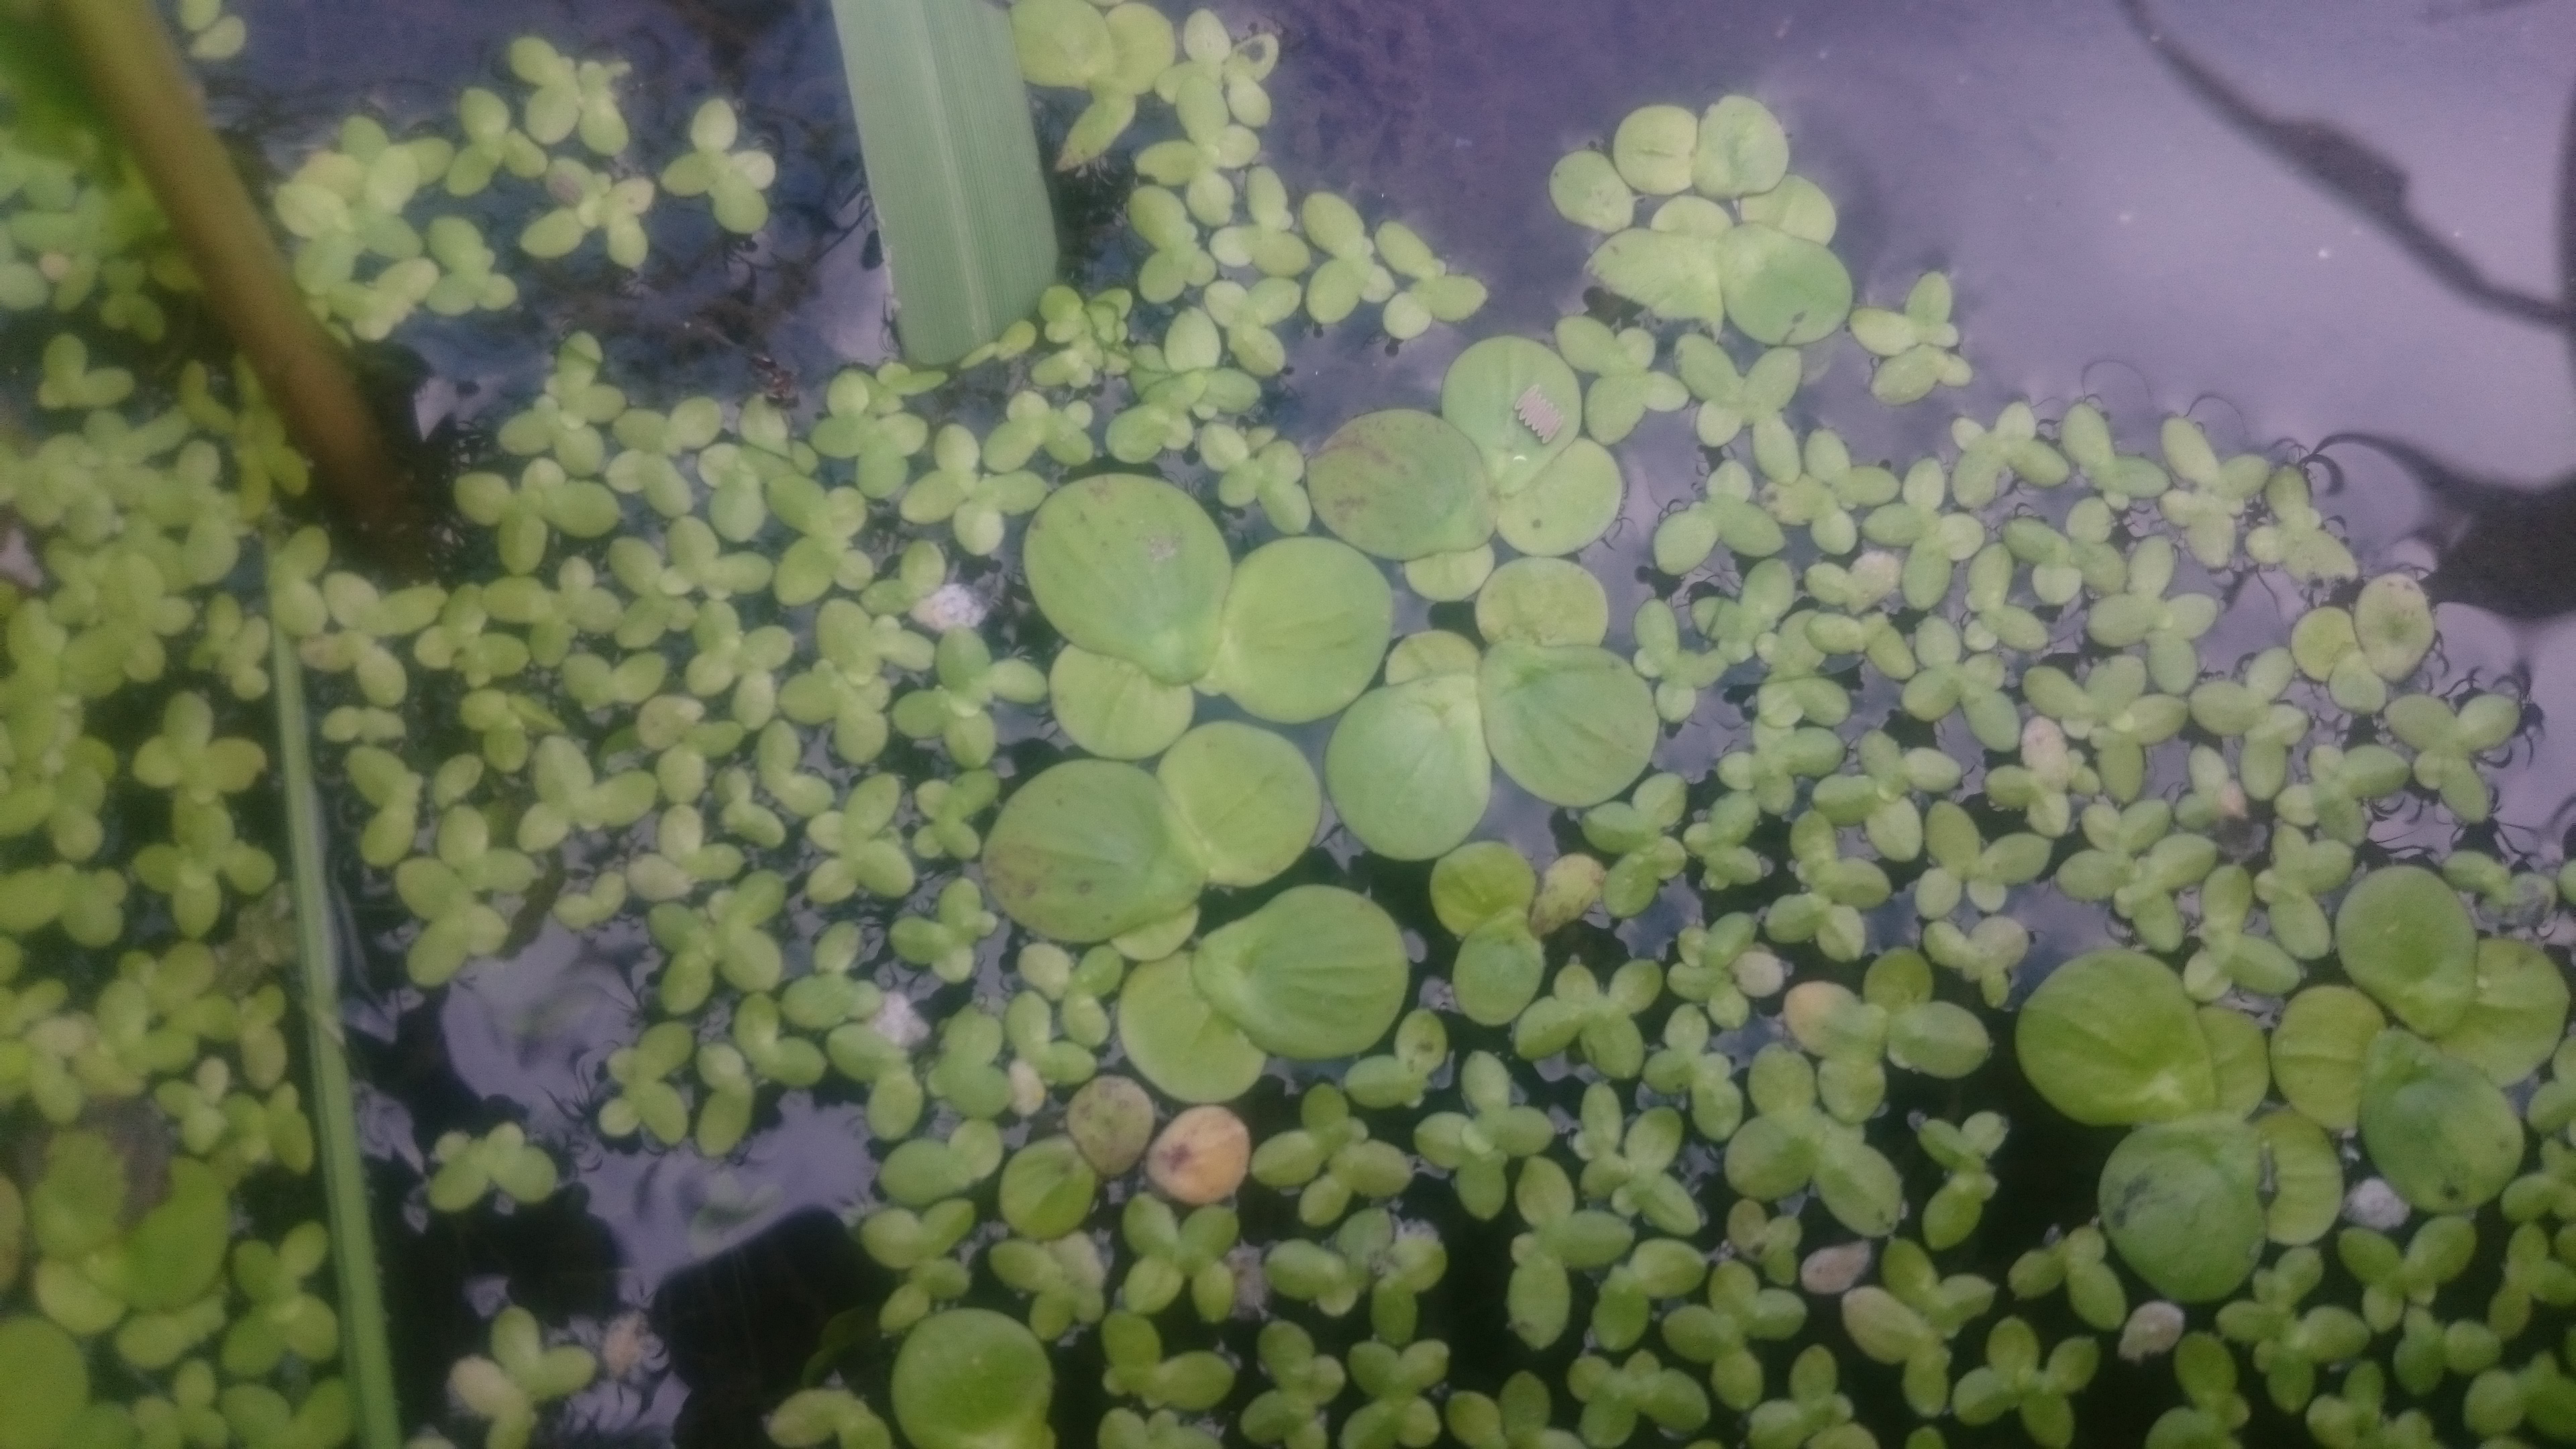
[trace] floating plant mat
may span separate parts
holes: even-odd
[[[293,1064],[272,643],[287,645],[313,697],[338,893],[365,946],[347,1031],[366,1091],[404,1431],[504,1445],[609,1433],[790,1445],[1613,1444],[2410,1443],[2576,1439],[2576,1368],[2556,1357],[2576,1291],[2561,862],[2498,830],[2497,776],[2534,723],[2513,687],[2446,660],[2422,583],[2328,516],[2323,467],[2186,417],[1981,391],[1975,289],[1889,263],[1788,97],[1620,90],[1584,147],[1510,175],[1546,246],[1478,259],[1472,231],[1294,170],[1298,50],[1237,16],[1017,0],[1012,30],[1090,250],[1038,313],[952,373],[823,353],[797,305],[773,313],[810,374],[733,377],[677,340],[759,325],[709,300],[782,254],[829,276],[835,148],[741,95],[648,85],[609,46],[523,39],[433,108],[296,136],[271,195],[316,305],[355,336],[404,340],[492,394],[453,488],[467,547],[440,583],[365,577],[306,518],[272,412],[229,369],[178,366],[191,305],[128,181],[12,145],[0,302],[37,367],[1,480],[43,574],[8,616],[0,886],[0,1365],[0,1446],[340,1443],[384,1398],[343,1356],[306,1082]],[[243,43],[237,16],[188,10],[207,64]],[[639,275],[634,332],[582,318]]]

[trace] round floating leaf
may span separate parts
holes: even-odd
[[[2353,627],[2364,661],[2379,678],[2393,683],[2405,680],[2422,661],[2435,641],[2436,633],[2431,604],[2419,582],[2405,575],[2383,575],[2366,583],[2353,607]]]
[[[1325,752],[1325,782],[1336,812],[1349,831],[1371,851],[1399,860],[1433,859],[1463,842],[1482,819],[1491,796],[1491,768],[1476,680],[1468,674],[1432,674],[1364,694],[1337,722]]]
[[[1693,182],[1693,160],[1699,136],[1699,120],[1683,107],[1666,104],[1642,107],[1625,117],[1615,132],[1610,153],[1619,175],[1634,189],[1650,195],[1668,195],[1688,189]]]
[[[1476,444],[1493,491],[1505,496],[1519,492],[1580,435],[1583,392],[1573,371],[1552,347],[1523,337],[1496,336],[1474,343],[1453,360],[1443,377],[1440,415]]]
[[[2342,1209],[2345,1188],[2341,1161],[2334,1143],[2320,1125],[2298,1111],[2273,1111],[2254,1123],[2272,1163],[2270,1201],[2266,1208],[2266,1232],[2274,1243],[2292,1246],[2316,1241],[2333,1229]]]
[[[2042,1097],[2074,1120],[2090,1125],[2118,1125],[2167,1120],[2210,1110],[2218,1096],[2209,1050],[2189,996],[2172,970],[2151,957],[2115,948],[2088,953],[2060,966],[2039,986],[2017,1016],[2015,1046],[2022,1070]]]
[[[1499,914],[1468,931],[1460,944],[1449,975],[1460,1013],[1482,1026],[1509,1026],[1536,998],[1544,980],[1545,953],[1522,912]]]
[[[1031,84],[1056,87],[1084,87],[1116,66],[1115,46],[1109,27],[1099,9],[1082,0],[1024,0],[1011,8],[1010,19],[1023,76]]]
[[[1137,967],[1122,984],[1116,1001],[1119,1044],[1136,1070],[1167,1095],[1184,1102],[1211,1103],[1233,1100],[1251,1087],[1266,1064],[1267,1054],[1209,1002],[1193,983],[1189,956],[1177,955]]]
[[[1406,586],[1423,599],[1433,602],[1454,602],[1472,598],[1493,571],[1497,559],[1490,544],[1461,552],[1429,555],[1404,562],[1402,567]]]
[[[2214,1109],[2241,1117],[2249,1116],[2261,1105],[2270,1087],[2266,1040],[2261,1027],[2244,1013],[2223,1005],[2205,1005],[2195,1013],[2209,1051],[2215,1089]]]
[[[1726,318],[1738,330],[1764,345],[1802,345],[1823,339],[1842,326],[1852,303],[1852,281],[1841,261],[1826,247],[1759,223],[1746,223],[1711,241],[1722,269]]]
[[[1086,1160],[1099,1175],[1120,1176],[1142,1158],[1155,1130],[1155,1109],[1150,1098],[1141,1087],[1127,1077],[1105,1073],[1094,1077],[1074,1093],[1065,1110],[1065,1128]]]
[[[1446,419],[1416,410],[1396,409],[1362,415],[1335,432],[1309,462],[1308,489],[1315,511],[1334,534],[1366,553],[1398,561],[1477,548],[1493,533],[1496,500],[1476,443]]]
[[[1614,454],[1589,437],[1576,438],[1525,487],[1502,498],[1496,527],[1504,542],[1523,554],[1538,556],[1571,555],[1601,538],[1618,518],[1624,499],[1624,480]]]
[[[1410,967],[1401,934],[1385,911],[1365,897],[1334,886],[1298,886],[1284,892],[1257,911],[1204,937],[1193,961],[1192,978],[1200,990],[1257,1045],[1277,1055],[1299,1060],[1324,1060],[1355,1055],[1375,1044],[1391,1028],[1407,997]]]
[[[1489,645],[1510,641],[1536,645],[1599,645],[1608,632],[1609,603],[1602,585],[1589,570],[1558,558],[1521,558],[1499,567],[1476,597],[1476,623]]]
[[[2335,935],[2342,963],[2350,978],[2417,1034],[2437,1037],[2456,1028],[2464,1018],[2477,989],[2475,926],[2453,888],[2434,872],[2415,866],[2393,866],[2370,872],[2352,886],[2336,912]]]
[[[1723,198],[1756,194],[1771,190],[1786,176],[1790,158],[1786,133],[1769,110],[1750,97],[1725,96],[1700,117],[1691,184],[1703,194]]]
[[[1221,615],[1232,567],[1226,543],[1202,507],[1186,493],[1161,480],[1134,475],[1106,474],[1067,483],[1038,507],[1027,530],[1023,553],[1030,589],[1039,607],[1068,642],[1133,663],[1164,684],[1188,684],[1205,674],[1216,653]]]
[[[2362,1065],[2372,1041],[2386,1028],[2386,1018],[2369,996],[2347,987],[2319,984],[2292,996],[2270,1038],[2272,1074],[2289,1104],[2324,1127],[2342,1132],[2356,1126],[2361,1092]]]
[[[1699,321],[1715,327],[1726,318],[1724,277],[1717,239],[1696,234],[1633,228],[1615,234],[1594,250],[1587,267],[1610,291],[1669,319]]]
[[[1156,776],[1197,840],[1210,884],[1229,886],[1258,885],[1288,868],[1313,840],[1323,811],[1321,789],[1303,753],[1283,737],[1251,725],[1225,720],[1198,727],[1176,742],[1157,765]]]
[[[1221,1106],[1199,1105],[1178,1113],[1152,1144],[1146,1159],[1147,1175],[1156,1190],[1175,1201],[1196,1207],[1217,1203],[1234,1194],[1247,1175],[1251,1153],[1250,1132],[1241,1119]]]
[[[1207,878],[1187,825],[1155,777],[1132,765],[1074,759],[1044,770],[1006,800],[987,838],[982,860],[986,884],[1002,911],[1037,934],[1075,943],[1103,940],[1170,917],[1194,903]]]
[[[2100,1179],[2099,1207],[2107,1234],[2123,1260],[2165,1298],[2184,1303],[2207,1302],[2228,1296],[2250,1275],[2268,1233],[2259,1188],[2262,1175],[2261,1138],[2242,1121],[2219,1113],[2138,1127],[2115,1148]]]
[[[1578,225],[1599,232],[1614,232],[1631,225],[1636,199],[1609,156],[1597,151],[1583,150],[1564,155],[1550,171],[1549,195],[1559,214]]]
[[[171,1162],[168,1194],[136,1223],[122,1244],[122,1294],[132,1308],[147,1312],[171,1311],[195,1302],[219,1279],[231,1236],[231,1199],[221,1178],[203,1163],[183,1158]]]
[[[89,1380],[86,1359],[74,1341],[57,1326],[41,1318],[23,1314],[0,1320],[0,1364],[7,1368],[0,1376],[0,1449],[52,1449],[88,1404]]]
[[[1786,234],[1821,246],[1831,244],[1838,224],[1838,213],[1829,195],[1808,179],[1791,173],[1770,191],[1740,199],[1738,207],[1740,221],[1768,225]]]
[[[2518,940],[2491,938],[2480,941],[2476,955],[2476,991],[2458,1026],[2438,1039],[2443,1051],[2478,1066],[2496,1086],[2508,1087],[2531,1075],[2557,1048],[2565,1033],[2571,993],[2557,967],[2539,947]]]
[[[1132,662],[1069,645],[1062,647],[1048,675],[1048,706],[1073,743],[1092,754],[1115,760],[1145,759],[1163,751],[1188,728],[1195,709],[1195,692],[1187,685],[1162,684]]]
[[[1393,594],[1378,565],[1350,545],[1316,536],[1277,540],[1251,552],[1238,564],[1224,610],[1218,656],[1206,686],[1231,698],[1251,715],[1277,723],[1294,724],[1324,718],[1348,707],[1368,687],[1387,648],[1393,622]]]
[[[1521,851],[1500,841],[1479,841],[1459,847],[1438,859],[1432,870],[1429,889],[1433,911],[1444,927],[1461,936],[1502,915],[1526,916],[1538,892],[1538,875]]]
[[[1627,661],[1600,648],[1497,643],[1485,656],[1477,675],[1486,736],[1494,761],[1521,787],[1551,804],[1579,809],[1601,803],[1623,792],[1645,769],[1661,731],[1650,689]]]
[[[1051,1241],[1078,1229],[1090,1213],[1098,1187],[1098,1176],[1070,1136],[1057,1135],[1036,1141],[1015,1152],[1003,1168],[998,1189],[999,1209],[1005,1222],[1018,1234],[1039,1242]]]
[[[2525,1145],[2522,1123],[2504,1094],[2476,1067],[2401,1029],[2381,1032],[2366,1054],[2358,1119],[2364,1147],[2372,1164],[2406,1202],[2426,1212],[2449,1213],[2474,1209],[2500,1193],[2522,1165]]]
[[[919,1449],[1050,1449],[1055,1440],[1048,1421],[1053,1385],[1049,1354],[1033,1333],[1013,1318],[985,1309],[961,1308],[940,1311],[917,1323],[904,1337],[893,1366],[891,1396],[896,1420],[907,1440]]]

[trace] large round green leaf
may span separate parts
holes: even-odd
[[[1440,415],[1478,445],[1488,480],[1496,493],[1507,497],[1520,491],[1580,436],[1583,392],[1573,371],[1552,347],[1526,338],[1500,335],[1473,344],[1454,359],[1443,378]]]
[[[1762,344],[1798,346],[1828,337],[1844,323],[1853,300],[1850,273],[1828,248],[1760,223],[1745,223],[1712,240],[1722,272],[1727,320],[1740,332]]]
[[[1225,541],[1202,507],[1185,492],[1155,478],[1107,473],[1066,484],[1037,508],[1026,533],[1023,555],[1031,593],[1048,620],[1071,644],[1134,663],[1163,684],[1187,684],[1204,675],[1215,656],[1232,563]]]
[[[1394,1023],[1408,996],[1410,966],[1402,936],[1390,915],[1366,897],[1334,886],[1298,886],[1282,893],[1255,913],[1204,937],[1193,961],[1192,978],[1203,994],[1256,1044],[1277,1055],[1300,1060],[1324,1060],[1355,1055],[1375,1044]]]
[[[0,1449],[52,1449],[88,1403],[89,1383],[86,1360],[77,1344],[59,1328],[42,1318],[22,1314],[0,1320],[0,1416]]]
[[[1452,851],[1437,860],[1430,875],[1429,892],[1433,911],[1445,929],[1462,936],[1499,916],[1526,916],[1538,892],[1538,875],[1526,857],[1510,844],[1491,840],[1474,842]]]
[[[2192,1000],[2171,968],[2136,951],[2109,949],[2087,953],[2058,967],[2036,990],[2017,1016],[2015,1046],[2021,1069],[2041,1096],[2072,1119],[2090,1125],[2119,1125],[2167,1120],[2209,1111],[2218,1096],[2210,1055]]]
[[[2287,1102],[2322,1126],[2339,1131],[2350,1130],[2358,1120],[2363,1062],[2373,1040],[2387,1027],[2386,1018],[2369,996],[2347,987],[2320,984],[2301,991],[2288,1002],[2270,1040],[2272,1074]]]
[[[1476,623],[1488,643],[1516,642],[1539,645],[1599,645],[1606,635],[1609,621],[1609,599],[1599,580],[1588,570],[1561,558],[1519,558],[1496,569],[1476,596]]]
[[[2498,1086],[2512,1086],[2538,1069],[2557,1048],[2565,1033],[2571,993],[2555,963],[2538,947],[2509,938],[2482,939],[2477,949],[2475,994],[2459,1025],[2439,1038],[2443,1051],[2473,1063]]]
[[[1545,978],[1545,952],[1522,913],[1499,914],[1470,929],[1460,942],[1449,975],[1460,1013],[1483,1026],[1508,1027],[1536,998]]]
[[[1700,120],[1693,164],[1693,185],[1709,196],[1730,197],[1768,192],[1788,174],[1789,146],[1782,126],[1768,109],[1747,96],[1726,96],[1706,110]]]
[[[1058,87],[1084,87],[1116,66],[1115,46],[1109,27],[1098,9],[1083,0],[1023,0],[1010,9],[1011,25],[1024,79],[1034,85]]]
[[[1429,675],[1366,693],[1337,721],[1326,751],[1324,780],[1341,823],[1369,850],[1398,860],[1432,859],[1463,843],[1483,818],[1491,795],[1491,766],[1475,677],[1455,673]]]
[[[1117,1029],[1121,1047],[1136,1070],[1167,1095],[1190,1104],[1232,1101],[1250,1088],[1266,1064],[1267,1056],[1193,984],[1190,957],[1178,955],[1137,967],[1122,984],[1117,999]]]
[[[1493,533],[1496,499],[1476,443],[1447,420],[1418,410],[1395,409],[1365,414],[1337,430],[1310,460],[1307,487],[1316,513],[1334,534],[1368,554],[1399,561],[1477,548]]]
[[[1572,554],[1601,538],[1618,518],[1624,499],[1624,480],[1615,455],[1589,437],[1577,438],[1524,487],[1504,496],[1496,528],[1505,542],[1525,555],[1546,556]]]
[[[2107,1235],[2122,1259],[2162,1296],[2183,1303],[2215,1301],[2234,1291],[2253,1270],[2266,1237],[2266,1218],[2260,1195],[2262,1152],[2259,1134],[2239,1119],[2223,1114],[2206,1114],[2139,1127],[2120,1143],[2106,1164],[2099,1184],[2099,1206]]]
[[[1614,234],[1595,249],[1587,266],[1608,290],[1669,319],[1699,321],[1716,327],[1727,314],[1718,239],[1692,233],[1633,228]]]
[[[127,1236],[120,1251],[120,1294],[133,1309],[161,1313],[191,1304],[206,1293],[219,1278],[231,1236],[231,1204],[226,1187],[213,1170],[192,1159],[180,1158],[171,1162],[168,1194],[139,1220]]]
[[[1248,554],[1237,567],[1224,610],[1218,657],[1206,686],[1228,696],[1249,713],[1274,723],[1293,724],[1324,718],[1349,706],[1368,687],[1386,650],[1393,621],[1393,593],[1378,565],[1350,545],[1328,538],[1303,536],[1276,540]]]
[[[1068,645],[1060,649],[1048,676],[1048,706],[1072,743],[1097,756],[1120,760],[1146,759],[1164,750],[1190,726],[1197,698],[1190,686],[1163,684],[1129,661]]]
[[[2426,1212],[2449,1213],[2475,1209],[2500,1193],[2521,1167],[2525,1146],[2522,1123],[2504,1094],[2475,1066],[2406,1031],[2391,1028],[2375,1038],[2365,1059],[2358,1119],[2363,1143],[2372,1164],[2406,1202]]]
[[[2350,887],[2336,913],[2335,937],[2341,961],[2350,978],[2417,1034],[2436,1038],[2460,1026],[2477,991],[2476,929],[2455,890],[2438,875],[2420,867],[2400,865],[2372,871]]]
[[[2254,1121],[2272,1163],[2270,1198],[2265,1211],[2267,1236],[2276,1244],[2293,1245],[2314,1242],[2332,1230],[2340,1215],[2345,1195],[2342,1162],[2332,1139],[2320,1125],[2298,1110],[2275,1110]]]
[[[1623,792],[1645,770],[1661,731],[1650,688],[1627,661],[1599,647],[1535,645],[1505,642],[1488,649],[1479,668],[1478,685],[1488,746],[1496,763],[1520,786],[1550,804],[1578,808],[1599,804]]]
[[[1651,195],[1667,195],[1689,189],[1693,180],[1693,156],[1699,136],[1699,120],[1680,106],[1661,104],[1641,107],[1624,118],[1614,133],[1610,155],[1623,179],[1638,190]]]
[[[1157,765],[1156,775],[1196,839],[1212,885],[1249,886],[1268,880],[1288,868],[1313,841],[1322,811],[1321,788],[1303,752],[1277,734],[1241,722],[1221,721],[1194,728],[1173,745]]]
[[[1037,934],[1072,943],[1104,940],[1175,915],[1194,903],[1207,878],[1187,825],[1156,778],[1129,764],[1074,759],[1045,769],[1006,800],[987,839],[982,859],[986,883],[1003,912]]]
[[[1048,1353],[1032,1332],[1015,1319],[986,1309],[958,1308],[938,1312],[916,1324],[904,1337],[893,1364],[891,1395],[896,1420],[907,1440],[918,1449],[1051,1449],[1055,1439],[1047,1421],[1052,1399],[1052,1369]]]

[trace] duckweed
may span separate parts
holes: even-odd
[[[755,1150],[782,1098],[856,1104],[875,1173],[851,1208],[858,1246],[889,1274],[890,1391],[819,1364],[766,1422],[781,1445],[1142,1446],[1622,1445],[1638,1436],[1848,1449],[1897,1437],[1858,1406],[1905,1404],[1915,1449],[2007,1419],[2036,1444],[2081,1443],[2104,1342],[2175,1393],[2149,1443],[2217,1446],[2246,1430],[2245,1374],[2322,1444],[2427,1443],[2454,1412],[2486,1441],[2576,1433],[2566,1368],[2535,1330],[2576,1299],[2556,864],[2494,853],[2492,764],[2526,725],[2522,702],[2445,676],[2423,585],[2354,558],[2294,456],[2226,452],[2185,417],[2125,444],[2097,403],[1954,418],[1933,457],[1863,457],[1803,384],[1858,364],[1878,406],[1918,410],[1973,378],[1950,278],[1854,276],[1782,118],[1749,96],[1638,109],[1545,178],[1608,300],[1537,335],[1467,335],[1439,376],[1312,427],[1270,412],[1305,333],[1358,315],[1407,347],[1474,320],[1487,294],[1408,226],[1261,165],[1278,38],[1136,4],[1017,0],[1010,30],[1029,82],[1084,93],[1057,164],[1135,173],[1109,286],[1059,289],[956,373],[850,366],[818,402],[630,395],[620,349],[574,333],[495,418],[496,459],[453,486],[476,578],[375,581],[299,520],[303,469],[246,373],[133,366],[186,284],[73,224],[83,195],[148,209],[131,178],[6,141],[12,242],[66,257],[65,278],[0,269],[0,297],[55,309],[32,399],[48,416],[0,462],[0,494],[43,539],[44,584],[10,600],[0,705],[0,1102],[33,1143],[0,1200],[1,1443],[338,1444],[354,1431],[321,1226],[248,1207],[315,1155],[281,1030],[265,650],[314,673],[357,884],[404,915],[394,944],[421,999],[517,971],[533,935],[634,928],[633,1030],[588,1071],[597,1150],[724,1162]],[[728,97],[703,98],[658,166],[632,159],[623,64],[529,38],[419,135],[353,120],[273,192],[314,311],[357,339],[507,310],[600,247],[628,270],[668,245],[666,192],[759,239],[782,166]],[[599,1373],[585,1330],[504,1305],[423,1419],[526,1444]],[[483,1115],[422,1145],[421,1194],[439,1212],[535,1212],[597,1155]],[[1637,599],[1607,551],[1658,441],[1703,449],[1685,497],[1652,524]],[[2084,1152],[2101,1172],[2060,1222],[1992,1208]],[[2295,616],[2243,655],[2228,601],[2258,578]],[[1453,1351],[1471,1283],[1525,1355]],[[1057,1368],[1098,1361],[1100,1420],[1065,1424]],[[181,15],[200,59],[239,48],[239,19],[193,3]]]

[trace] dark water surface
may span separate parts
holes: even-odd
[[[2336,447],[2345,486],[2327,500],[2366,563],[2426,567],[2455,599],[2440,615],[2453,671],[2523,675],[2543,720],[2576,713],[2576,510],[2550,501],[2576,489],[2576,329],[2542,315],[2567,288],[2562,183],[2576,81],[2576,6],[2205,0],[2156,9],[2167,43],[2282,127],[2267,133],[2183,81],[2112,0],[1804,4],[1773,0],[1285,0],[1221,12],[1283,34],[1267,154],[1294,192],[1326,187],[1403,218],[1494,294],[1463,336],[1442,331],[1394,354],[1351,336],[1304,347],[1280,420],[1309,443],[1364,407],[1420,403],[1470,335],[1542,331],[1580,305],[1589,240],[1546,206],[1547,168],[1642,104],[1754,93],[1789,125],[1796,164],[1841,206],[1840,253],[1869,301],[1890,302],[1926,267],[1950,272],[1976,383],[1912,414],[1985,416],[2025,395],[2048,411],[2091,393],[2138,443],[2166,411],[2190,411],[2226,450],[2363,432],[2396,445]],[[512,964],[471,970],[436,1004],[402,986],[398,954],[370,961],[354,1009],[382,1187],[405,1227],[389,1268],[410,1419],[435,1412],[446,1362],[477,1347],[499,1293],[599,1337],[624,1313],[649,1312],[663,1347],[575,1404],[576,1435],[727,1444],[788,1385],[827,1319],[882,1287],[830,1218],[860,1199],[871,1171],[851,1105],[791,1097],[731,1165],[599,1148],[586,1129],[607,1053],[636,1031],[639,931],[580,939],[551,926]],[[425,331],[424,416],[490,425],[536,388],[563,330],[596,330],[639,403],[773,386],[813,402],[838,364],[886,356],[885,304],[825,5],[777,0],[444,6],[277,0],[241,6],[253,29],[247,78],[219,86],[218,103],[284,169],[354,106],[403,122],[442,112],[463,84],[492,84],[501,46],[523,31],[636,63],[624,91],[642,155],[663,156],[704,94],[727,91],[787,163],[761,252],[665,245],[635,290],[607,286],[570,304]],[[432,1220],[418,1189],[421,1152],[444,1129],[495,1121],[496,1107],[557,1148],[577,1189],[537,1212]],[[2576,732],[2543,730],[2500,779],[2503,834],[2518,849],[2553,858],[2576,796]],[[1695,490],[1705,464],[1681,445],[1633,472],[1629,518],[1591,562],[1626,620],[1655,514]],[[1810,398],[1866,455],[1923,448],[1933,435],[1868,434],[1892,415],[1866,402],[1860,354],[1846,342]],[[1450,1331],[1465,1355],[1502,1317],[1461,1263],[1504,1249],[1508,1233],[1453,1234]],[[2301,142],[2348,189],[2399,201],[2424,229],[2412,251],[2283,155]],[[1076,252],[1117,229],[1115,185],[1074,183],[1064,197]],[[2474,296],[2423,265],[2426,238],[2534,307]],[[362,933],[400,923],[391,896],[352,902]],[[1389,897],[1420,891],[1418,870],[1377,883]],[[1290,1110],[1266,1082],[1254,1115]],[[2089,1201],[2091,1167],[2064,1176]]]

